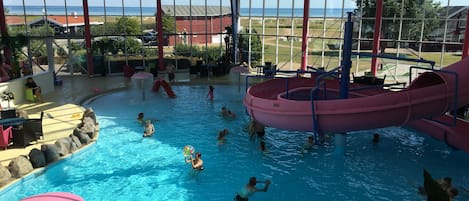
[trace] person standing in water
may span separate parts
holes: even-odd
[[[154,126],[151,122],[151,120],[146,120],[146,124],[145,124],[143,137],[149,137],[153,135],[155,131]]]
[[[211,84],[209,87],[209,90],[206,97],[211,101],[213,101],[214,97],[214,88]]]

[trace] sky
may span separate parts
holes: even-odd
[[[162,4],[171,5],[175,2],[178,5],[189,5],[189,2],[191,1],[193,5],[205,5],[205,1],[209,5],[220,5],[221,1],[223,6],[230,6],[230,0],[166,0],[162,0]],[[143,7],[154,7],[156,4],[156,0],[105,0],[106,2],[106,6],[121,6],[123,1],[125,6],[138,7],[141,1]],[[277,8],[277,2],[279,2],[279,8],[292,8],[292,0],[265,0],[265,8]],[[240,0],[242,9],[243,8],[249,7],[249,2],[251,1],[251,8],[263,8],[263,0],[244,0]],[[327,0],[327,8],[342,8],[342,0]],[[325,1],[317,0],[310,0],[310,8],[324,8]],[[450,0],[450,5],[454,6],[461,5],[469,6],[469,0]],[[45,0],[47,5],[54,6],[63,6],[65,0]],[[22,0],[3,0],[4,5],[22,5]],[[44,5],[44,0],[24,0],[27,5]],[[66,0],[68,6],[82,6],[82,0]],[[355,0],[344,0],[344,8],[355,8]],[[103,6],[103,0],[88,0],[89,6]],[[303,8],[303,0],[294,0],[295,7],[299,8]],[[440,2],[444,6],[448,4],[448,0],[434,0],[434,2]]]

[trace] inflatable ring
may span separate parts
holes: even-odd
[[[193,154],[195,150],[193,146],[189,145],[186,145],[183,149],[183,154],[186,158],[187,157]]]

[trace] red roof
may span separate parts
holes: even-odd
[[[67,24],[67,19],[68,21],[68,26],[82,26],[85,24],[85,20],[84,16],[76,16],[70,15],[72,16],[47,16],[48,21],[52,23],[54,23],[60,26],[65,27]],[[101,22],[94,21],[90,19],[90,24],[92,25],[96,25],[103,24],[105,23]],[[42,16],[41,18],[39,18],[30,22],[29,23],[29,24],[33,24],[43,20]]]
[[[9,25],[23,25],[25,24],[25,20],[24,17],[16,16],[5,16],[6,20],[6,24]]]
[[[48,16],[48,20],[49,19],[61,24],[67,24],[67,17],[68,19],[68,23],[71,24],[84,24],[85,21],[84,16]],[[92,22],[90,19],[90,23]]]

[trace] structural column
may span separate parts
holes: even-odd
[[[373,40],[373,45],[372,54],[376,55],[377,53],[378,55],[378,51],[380,48],[380,40],[382,20],[382,14],[383,4],[383,0],[377,0],[376,10],[375,19],[374,35]],[[378,64],[377,59],[376,57],[373,57],[371,63],[371,72],[374,77],[376,74],[376,69]]]
[[[345,23],[344,32],[344,39],[343,56],[341,64],[342,67],[340,83],[340,98],[344,99],[348,99],[349,89],[350,75],[350,71],[352,63],[351,59],[352,53],[352,37],[353,29],[352,14],[350,11],[347,15],[347,22]]]
[[[92,49],[91,38],[90,24],[89,17],[88,3],[88,0],[83,0],[83,8],[85,24],[85,45],[86,49],[87,67],[88,75],[91,76],[95,75],[94,74],[93,61]]]
[[[163,70],[165,69],[164,64],[164,60],[163,39],[163,34],[162,15],[162,9],[161,0],[157,0],[157,26],[158,46],[158,60],[159,70]]]
[[[48,37],[50,38],[46,38],[45,41],[47,53],[48,61],[48,71],[53,72],[55,75],[55,70],[54,57],[54,53],[53,44],[54,38]]]
[[[467,13],[466,24],[465,28],[466,26],[464,37],[464,41],[463,50],[462,59],[463,59],[469,56],[469,9],[467,9]]]
[[[4,12],[4,5],[3,0],[0,0],[0,28],[1,36],[4,38],[8,38],[9,36],[6,24],[6,20]],[[5,63],[10,64],[11,64],[11,57],[12,55],[11,50],[9,46],[5,46],[4,49],[4,51]]]
[[[302,55],[301,66],[301,70],[305,71],[307,66],[308,48],[308,41],[309,21],[309,13],[310,1],[308,0],[304,0],[304,9],[303,20],[302,39]]]
[[[346,151],[346,133],[336,133],[334,136],[334,140],[335,148],[334,153],[336,153],[336,155],[343,156],[345,155]]]
[[[237,64],[239,59],[238,60],[239,55],[238,48],[238,35],[237,37],[238,32],[238,28],[239,10],[239,0],[231,0],[232,21],[232,27],[233,49],[233,63],[236,64]]]

